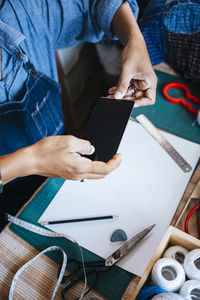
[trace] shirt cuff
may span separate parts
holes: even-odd
[[[114,0],[110,1],[106,0],[101,0],[98,12],[98,24],[101,29],[102,30],[103,30],[106,36],[110,39],[118,39],[116,35],[114,35],[111,31],[111,23],[116,12],[123,2],[128,2],[136,19],[137,19],[139,11],[139,8],[137,3],[136,0],[125,0],[127,1],[121,0]]]

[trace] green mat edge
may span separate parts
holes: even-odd
[[[148,106],[133,108],[131,115],[134,119],[138,114],[143,114],[157,127],[163,130],[193,142],[200,144],[200,125],[196,124],[192,124],[195,122],[195,117],[185,108],[179,104],[174,104],[169,102],[164,98],[163,91],[164,86],[169,83],[174,82],[178,82],[186,85],[192,93],[198,98],[200,98],[200,90],[198,85],[184,78],[162,72],[163,71],[154,70],[158,78],[158,81],[156,97],[156,103],[152,106]],[[165,123],[161,116],[162,116],[163,111],[159,111],[164,108],[166,113],[166,111],[172,112],[174,113],[169,114],[169,119],[172,119],[170,123],[168,119],[166,123]],[[180,125],[177,121],[174,128],[172,127],[173,121],[172,117],[179,117]],[[190,126],[190,128],[187,127]]]

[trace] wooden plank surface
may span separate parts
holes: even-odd
[[[51,299],[57,278],[58,265],[44,254],[33,264],[26,269],[22,274],[18,282],[14,296],[14,300],[46,300]],[[0,300],[8,300],[9,291],[13,277],[20,267],[39,253],[36,249],[12,232],[7,226],[0,234]],[[83,287],[83,283],[79,283],[75,288],[70,290],[67,297],[69,299],[75,299],[80,297]],[[103,300],[104,298],[97,293],[92,291],[89,295],[94,298]],[[62,287],[61,285],[56,295],[55,300],[59,300],[62,299],[60,294]]]

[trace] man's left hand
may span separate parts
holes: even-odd
[[[143,106],[147,105],[151,105],[155,103],[156,95],[157,78],[154,71],[150,61],[146,47],[145,42],[141,40],[139,40],[137,45],[137,40],[128,43],[124,49],[121,56],[121,71],[117,86],[110,88],[108,97],[118,99],[127,99],[135,101],[135,107]]]

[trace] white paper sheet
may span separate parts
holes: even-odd
[[[145,130],[141,125],[133,121],[129,121],[119,148],[118,152],[123,154],[123,159],[120,167],[103,179],[83,182],[75,181],[66,181],[56,195],[41,217],[40,221],[63,219],[111,214],[120,216],[116,219],[52,225],[47,226],[56,232],[64,233],[70,236],[77,241],[80,245],[105,258],[109,255],[123,243],[121,242],[114,243],[109,241],[113,231],[120,228],[124,230],[129,238],[146,227],[156,223],[156,227],[153,230],[137,247],[133,249],[129,255],[121,260],[118,265],[127,270],[141,277],[172,219],[173,216],[191,176],[193,172],[184,173],[180,168],[154,139]],[[191,142],[175,136],[168,133],[162,132],[167,139],[186,160],[194,168],[200,156],[200,145]]]

